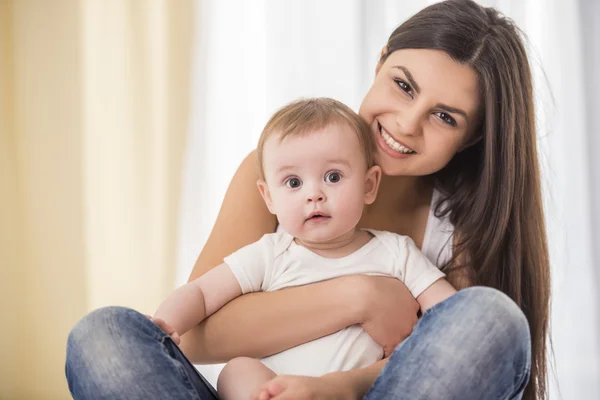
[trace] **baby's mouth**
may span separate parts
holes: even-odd
[[[305,221],[306,222],[311,221],[315,221],[315,222],[319,221],[323,221],[331,218],[331,217],[322,212],[318,211],[314,211],[316,212],[312,212]]]

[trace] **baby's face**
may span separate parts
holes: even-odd
[[[323,129],[298,137],[288,137],[283,140],[277,137],[269,138],[264,145],[263,160],[266,183],[262,189],[263,195],[271,212],[277,215],[279,221],[285,231],[305,242],[326,242],[338,238],[354,229],[360,220],[365,202],[365,192],[368,185],[366,161],[357,136],[351,128],[341,124],[333,124]]]

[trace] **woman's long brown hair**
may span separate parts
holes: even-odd
[[[435,175],[436,185],[446,197],[444,209],[435,210],[440,215],[448,213],[460,240],[455,245],[453,257],[445,267],[448,273],[467,266],[474,272],[472,279],[474,284],[496,288],[510,296],[521,308],[529,323],[532,341],[532,355],[531,378],[524,394],[525,399],[547,399],[547,366],[546,357],[550,288],[550,269],[541,193],[540,173],[538,163],[532,77],[525,49],[518,29],[513,22],[492,8],[485,8],[469,0],[448,0],[425,8],[400,26],[390,36],[383,60],[392,52],[399,49],[435,49],[444,51],[459,63],[470,66],[478,73],[483,115],[480,128],[476,134],[482,138],[474,145],[456,155],[446,167]]]

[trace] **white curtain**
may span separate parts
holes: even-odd
[[[401,22],[433,1],[383,0],[377,1],[355,0],[262,0],[249,3],[242,0],[197,0],[197,13],[192,125],[187,153],[180,220],[178,284],[185,282],[214,222],[227,185],[240,161],[255,145],[263,125],[273,110],[298,97],[321,96],[334,97],[357,109],[373,78],[377,58],[391,31]],[[593,79],[598,89],[598,78],[592,75],[599,65],[599,51],[592,52],[593,21],[600,17],[600,11],[593,0],[487,0],[479,3],[498,8],[514,20],[527,34],[535,78],[547,219],[554,278],[552,324],[557,375],[552,377],[552,399],[600,398],[598,301],[593,284],[600,282],[594,270],[593,250],[600,244],[593,236],[593,222],[600,223],[598,214],[592,219],[592,198],[600,199],[599,176],[593,174],[592,161],[600,143],[592,134],[598,127],[590,116],[586,120],[586,110],[593,111],[599,103],[597,94],[586,85]],[[219,369],[200,367],[213,381]]]

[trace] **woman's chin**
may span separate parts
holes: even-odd
[[[395,159],[390,157],[385,154],[383,154],[379,153],[375,157],[375,162],[381,168],[383,175],[390,176],[424,176],[432,173],[435,171],[428,171],[418,166],[410,159]]]
[[[400,163],[387,159],[386,161],[385,156],[377,159],[377,165],[379,165],[382,171],[383,175],[390,176],[403,176],[410,175],[404,165],[397,165]]]

